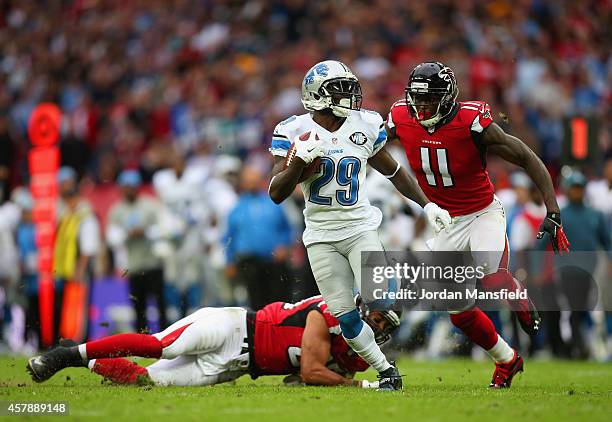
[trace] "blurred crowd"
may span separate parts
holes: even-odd
[[[47,0],[1,1],[0,7],[0,309],[6,324],[1,338],[13,348],[38,347],[36,330],[37,306],[36,247],[31,217],[32,200],[27,191],[27,123],[33,108],[42,101],[53,101],[62,108],[60,189],[61,199],[57,238],[70,247],[55,248],[56,292],[70,283],[118,279],[128,282],[135,329],[148,329],[151,318],[162,326],[203,305],[247,304],[256,308],[268,301],[300,299],[317,291],[301,242],[303,200],[299,191],[280,208],[273,205],[266,192],[272,160],[268,150],[273,126],[290,115],[303,113],[299,87],[306,70],[318,61],[332,57],[348,64],[363,84],[364,106],[386,116],[389,106],[402,96],[411,69],[421,61],[435,59],[453,67],[459,83],[461,99],[488,100],[501,126],[530,145],[545,162],[566,204],[586,207],[603,226],[580,240],[582,250],[609,250],[612,215],[611,101],[612,59],[609,46],[612,6],[608,0],[566,1],[526,0],[397,2],[392,0],[319,2],[302,0],[252,1],[190,0]],[[505,163],[490,158],[489,171],[508,212],[510,243],[517,252],[534,248],[533,237],[544,209],[528,179]],[[370,200],[384,211],[385,221],[380,233],[388,250],[422,249],[429,233],[418,209],[398,196],[384,179],[371,175]],[[564,126],[573,115],[595,122],[595,160],[579,171],[563,167]],[[573,332],[583,325],[607,333],[605,319],[598,326],[589,315],[580,315],[571,323]],[[573,355],[594,355],[585,339]],[[568,354],[555,348],[554,332],[546,340],[556,355]],[[418,322],[408,322],[404,337],[411,337]],[[402,152],[389,146],[398,159],[403,161]],[[431,329],[427,338],[435,341],[437,331]],[[61,302],[56,307],[58,334]],[[571,218],[579,222],[584,215],[576,212]]]

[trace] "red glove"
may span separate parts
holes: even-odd
[[[569,253],[569,248],[570,244],[563,230],[560,213],[551,213],[549,212],[543,222],[537,235],[537,239],[543,239],[545,232],[549,234],[552,247],[556,254],[561,255],[564,253]]]

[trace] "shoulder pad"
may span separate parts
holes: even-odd
[[[395,102],[391,105],[390,109],[392,109],[396,107],[406,107],[406,101],[405,99],[401,99]]]
[[[364,109],[359,110],[359,114],[362,120],[367,123],[370,124],[378,126],[383,123],[383,119],[379,113],[375,111]]]

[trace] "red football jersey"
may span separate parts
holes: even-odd
[[[319,312],[324,316],[332,338],[331,353],[332,357],[328,365],[335,363],[346,372],[365,371],[369,365],[353,352],[342,337],[338,320],[331,314],[321,296],[315,296],[293,304],[282,302],[277,302],[267,305],[256,313],[253,345],[254,349],[255,364],[258,375],[277,375],[297,373],[299,369],[299,363],[301,352],[301,343],[308,313],[314,310]]]
[[[459,102],[452,119],[431,133],[413,118],[408,109],[404,99],[393,104],[386,124],[391,128],[395,127],[396,133],[407,155],[408,160],[421,188],[430,200],[446,210],[453,216],[467,215],[485,208],[493,201],[494,189],[486,169],[486,152],[483,146],[478,145],[474,136],[481,132],[493,122],[489,105],[485,102],[477,101]]]

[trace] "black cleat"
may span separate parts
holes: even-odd
[[[379,382],[379,386],[377,391],[391,391],[402,390],[403,386],[402,380],[402,376],[395,365],[395,362],[390,362],[392,367],[382,372],[378,376]]]
[[[521,327],[524,332],[531,336],[535,336],[539,331],[541,323],[541,318],[534,304],[529,297],[525,299],[509,300],[510,306],[513,311],[514,312]],[[520,290],[524,291],[525,287],[518,280],[514,280]]]
[[[77,347],[68,347],[60,346],[40,356],[33,357],[29,359],[26,368],[34,381],[39,383],[47,380],[52,377],[55,373],[67,367],[76,366],[84,366]]]
[[[515,311],[516,316],[519,323],[521,327],[524,332],[531,336],[536,336],[539,330],[541,323],[541,318],[538,312],[533,304],[529,298],[529,310],[525,311]]]
[[[57,372],[61,368],[57,368],[53,365],[49,363],[47,359],[43,355],[29,358],[26,368],[31,376],[32,380],[38,383],[43,382],[47,380]]]

